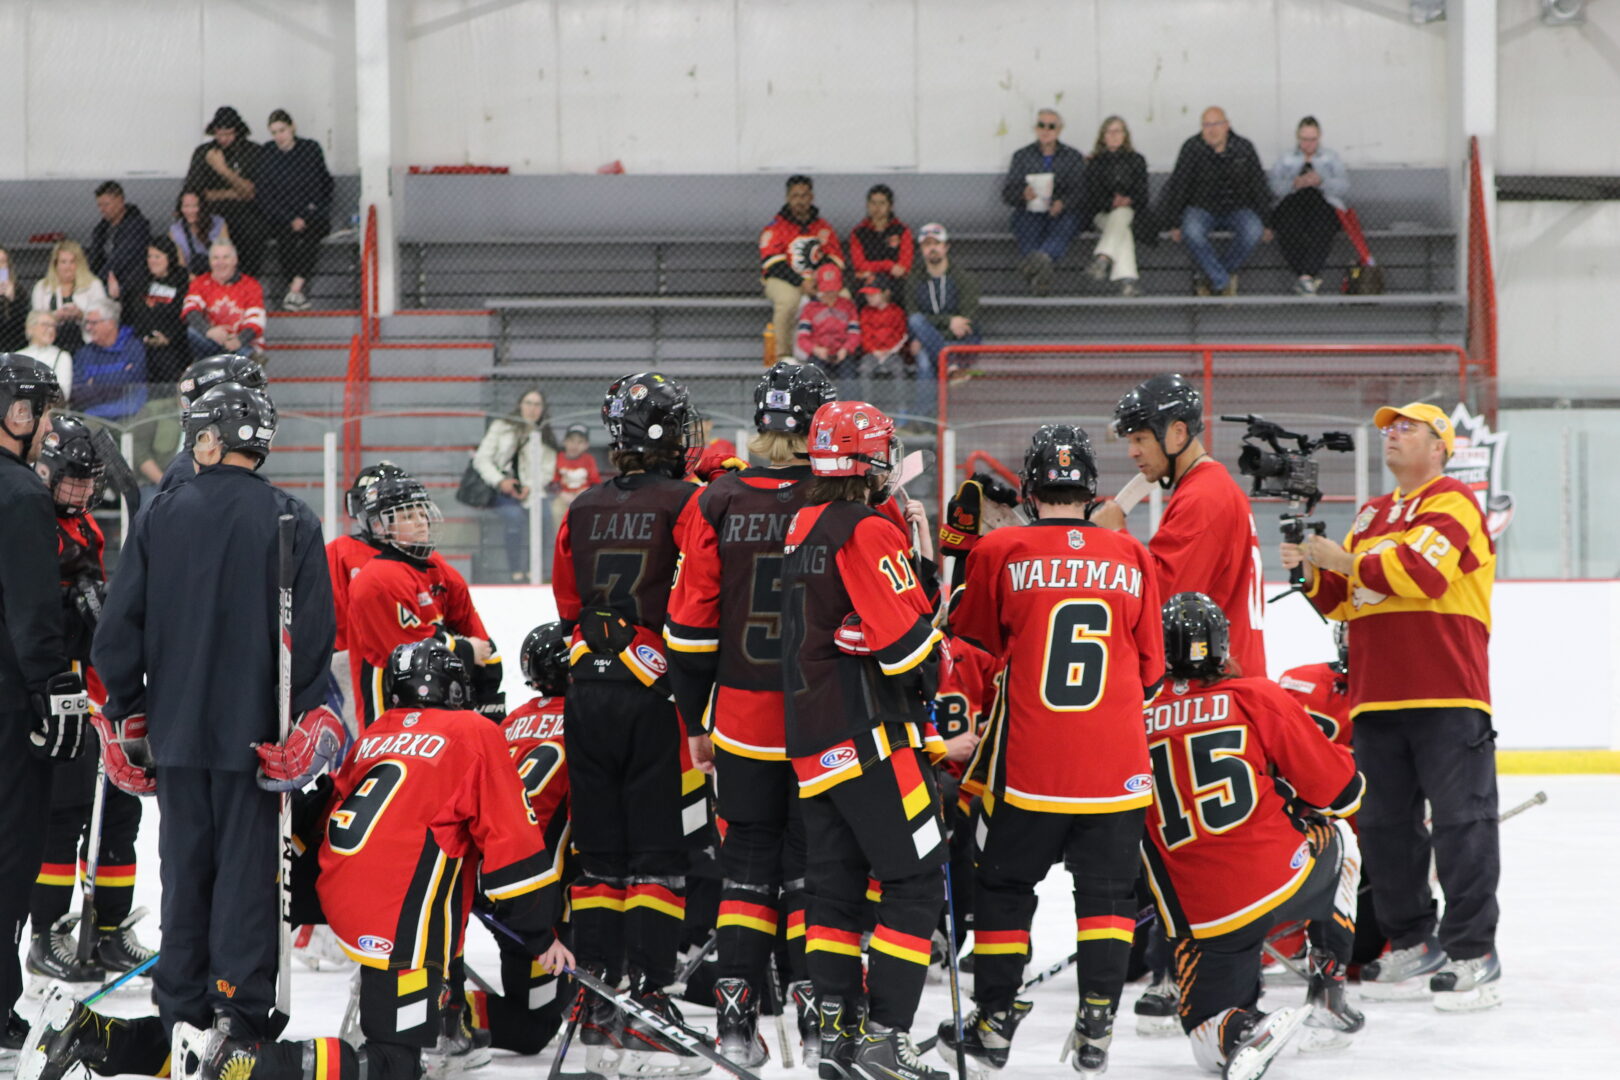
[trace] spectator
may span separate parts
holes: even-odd
[[[166,236],[151,237],[146,249],[147,282],[144,294],[138,303],[132,300],[129,321],[147,350],[148,379],[162,387],[154,390],[154,396],[168,397],[174,393],[174,386],[192,359],[183,318],[183,311],[191,276],[181,263],[173,242]]]
[[[937,409],[936,367],[942,350],[949,344],[978,344],[981,339],[979,328],[979,286],[971,272],[950,266],[948,232],[942,224],[928,223],[918,231],[923,263],[912,271],[907,283],[908,325],[912,339],[911,349],[916,362],[914,403],[910,426],[915,427],[935,416]]]
[[[1202,113],[1201,134],[1185,140],[1158,207],[1157,220],[1177,223],[1170,233],[1173,242],[1185,241],[1199,272],[1194,278],[1197,295],[1237,295],[1237,273],[1259,242],[1271,236],[1262,221],[1271,204],[1268,183],[1255,148],[1247,139],[1232,133],[1224,110],[1213,106]],[[1216,252],[1210,234],[1217,229],[1228,229],[1234,234],[1224,253]]]
[[[528,532],[529,510],[536,495],[535,485],[549,483],[555,472],[557,441],[550,423],[545,395],[535,387],[520,396],[516,416],[497,418],[487,430],[474,455],[473,464],[483,480],[498,492],[492,509],[502,518],[508,569],[514,584],[528,579]],[[541,444],[537,461],[531,445],[530,432],[539,429]],[[543,533],[550,533],[550,524],[543,519]],[[542,544],[543,558],[547,545]]]
[[[194,359],[200,359],[223,352],[252,353],[262,362],[262,341],[266,319],[262,290],[256,279],[239,272],[238,251],[230,242],[217,242],[210,247],[210,273],[194,278],[190,283],[182,310]]]
[[[589,447],[589,430],[586,425],[575,423],[566,429],[561,448],[557,455],[551,485],[554,495],[552,502],[553,520],[560,520],[576,497],[590,487],[601,482],[601,474],[596,460]]]
[[[255,197],[269,235],[276,240],[282,271],[288,279],[283,309],[298,312],[310,306],[304,291],[316,264],[320,244],[329,231],[333,182],[318,143],[297,136],[292,117],[280,108],[270,114],[268,127],[273,141],[264,145],[259,160]]]
[[[1137,232],[1147,242],[1154,242],[1148,211],[1148,176],[1145,158],[1134,150],[1128,126],[1120,116],[1110,116],[1102,122],[1086,172],[1084,204],[1080,212],[1081,220],[1093,223],[1101,234],[1087,272],[1094,281],[1114,281],[1123,297],[1140,295],[1136,254]]]
[[[180,448],[182,432],[181,422],[184,404],[175,393],[175,384],[171,383],[161,389],[154,378],[149,384],[147,403],[138,416],[125,425],[132,435],[131,464],[136,472],[142,505],[158,493],[167,467],[174,459]],[[148,349],[148,363],[150,369],[151,353]]]
[[[64,349],[75,350],[86,338],[82,324],[83,314],[91,302],[108,298],[104,287],[91,270],[85,252],[75,240],[63,239],[51,249],[46,275],[32,288],[31,310],[51,312],[56,325],[56,344]]]
[[[825,262],[815,272],[816,296],[802,307],[798,323],[795,352],[799,359],[814,362],[841,381],[853,374],[858,365],[861,352],[860,321],[854,302],[839,295],[843,285],[843,276],[839,266]]]
[[[906,314],[894,298],[894,282],[887,274],[877,274],[861,291],[864,303],[860,310],[861,356],[858,368],[849,372],[850,378],[840,383],[840,397],[846,400],[866,400],[889,412],[889,405],[877,401],[872,391],[872,379],[880,373],[898,374],[908,337]]]
[[[209,272],[208,251],[212,244],[223,241],[229,242],[231,238],[225,219],[214,213],[202,192],[188,189],[182,191],[176,202],[175,219],[169,230],[169,235],[175,244],[185,268],[193,275],[201,275]]]
[[[1002,200],[1014,209],[1010,223],[1022,260],[1018,269],[1038,296],[1051,292],[1055,264],[1061,260],[1079,229],[1085,165],[1082,153],[1058,140],[1064,123],[1055,109],[1042,109],[1037,115],[1035,127],[1036,141],[1014,152],[1002,189]]]
[[[150,232],[149,223],[138,207],[126,201],[123,189],[118,182],[109,179],[96,187],[95,196],[100,218],[93,230],[91,246],[88,253],[91,270],[103,281],[109,297],[122,303],[126,297],[139,297],[144,290],[146,273],[145,249]]]
[[[27,341],[25,322],[29,311],[28,300],[19,292],[15,272],[11,264],[8,252],[0,247],[0,353],[10,352],[22,347]]]
[[[250,277],[258,277],[263,255],[263,224],[255,203],[260,147],[249,139],[250,129],[233,107],[219,107],[205,131],[213,138],[194,149],[183,188],[202,192],[211,207],[226,220],[232,242],[237,245],[242,272]]]
[[[1321,285],[1321,272],[1338,229],[1350,184],[1346,170],[1336,151],[1321,145],[1320,127],[1314,116],[1305,116],[1296,128],[1296,148],[1275,162],[1269,174],[1272,194],[1280,200],[1272,214],[1272,227],[1286,263],[1297,276],[1294,291],[1300,295],[1317,295]]]
[[[870,285],[877,275],[886,275],[893,279],[904,279],[915,262],[913,237],[910,228],[892,214],[894,197],[891,187],[878,183],[869,189],[866,200],[867,217],[851,231],[849,238],[849,252],[856,280],[861,285]]]
[[[778,359],[792,359],[795,326],[800,305],[814,288],[813,276],[815,268],[824,262],[830,262],[842,269],[846,263],[836,232],[820,215],[814,203],[813,181],[806,175],[793,175],[786,181],[786,201],[774,219],[762,232],[759,239],[761,274],[765,294],[773,306],[772,324]]]
[[[56,344],[58,324],[50,311],[29,311],[25,323],[28,345],[17,351],[21,355],[37,359],[51,368],[64,395],[64,405],[72,401],[73,367],[72,354]]]
[[[120,325],[118,303],[103,296],[86,305],[84,315],[86,341],[74,354],[72,399],[76,412],[122,427],[139,413],[147,401],[147,374],[145,349],[132,327]]]

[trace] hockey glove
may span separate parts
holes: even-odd
[[[102,762],[107,779],[119,789],[131,795],[147,796],[154,795],[157,787],[147,736],[147,717],[140,712],[115,722],[102,713],[93,713],[91,719],[100,737]]]
[[[579,626],[583,640],[592,651],[616,656],[632,644],[636,636],[635,627],[623,617],[608,609],[594,609],[581,612]]]
[[[43,693],[30,695],[36,720],[29,734],[30,750],[39,757],[59,761],[75,760],[82,751],[85,727],[91,711],[89,698],[81,675],[75,672],[65,672],[48,678]]]
[[[497,724],[504,723],[507,713],[505,695],[503,691],[494,691],[481,694],[477,703],[474,707],[474,711]]]
[[[979,479],[975,477],[962,482],[957,491],[948,502],[945,517],[938,530],[940,554],[965,557],[979,539],[982,520],[983,487]]]
[[[323,704],[304,712],[290,733],[284,745],[257,743],[252,745],[260,760],[259,788],[269,791],[287,791],[300,789],[325,771],[337,768],[348,748],[349,736],[340,718]]]
[[[739,470],[747,467],[747,463],[736,457],[723,445],[716,444],[704,449],[693,467],[693,475],[702,482],[709,483],[725,472]]]
[[[855,656],[869,656],[872,651],[865,640],[863,624],[859,615],[851,612],[835,632],[834,638],[836,647],[844,653]]]

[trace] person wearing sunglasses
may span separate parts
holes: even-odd
[[[1053,287],[1054,269],[1079,231],[1085,160],[1081,151],[1060,141],[1063,119],[1054,109],[1042,109],[1036,116],[1035,141],[1015,151],[1002,185],[1002,201],[1012,209],[1011,226],[1020,254],[1019,270],[1036,295],[1048,295]]]

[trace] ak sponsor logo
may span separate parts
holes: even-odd
[[[359,937],[356,942],[361,950],[368,953],[385,954],[391,954],[394,948],[394,944],[392,940],[379,935],[366,934]]]
[[[1147,774],[1136,774],[1127,779],[1123,786],[1126,791],[1135,794],[1140,794],[1151,790],[1153,786],[1152,778]]]
[[[1309,847],[1308,843],[1302,843],[1291,858],[1289,863],[1290,869],[1297,870],[1304,866],[1309,857]]]
[[[640,662],[657,675],[664,675],[667,670],[667,661],[657,650],[646,643],[635,646],[635,655]]]
[[[858,755],[856,750],[849,746],[839,746],[828,750],[821,755],[819,762],[822,767],[828,769],[834,769],[849,765],[855,761]]]

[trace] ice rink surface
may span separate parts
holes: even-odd
[[[1441,1015],[1427,1003],[1360,1003],[1368,1022],[1350,1049],[1337,1054],[1304,1056],[1287,1049],[1267,1077],[1348,1080],[1424,1080],[1436,1077],[1598,1078],[1620,1076],[1620,1024],[1614,1013],[1620,998],[1620,947],[1615,929],[1616,897],[1620,890],[1620,776],[1503,776],[1500,785],[1504,809],[1544,789],[1550,800],[1503,824],[1500,947],[1504,971],[1504,1006],[1477,1014]],[[1035,1009],[1018,1033],[1005,1078],[1056,1078],[1076,1075],[1056,1060],[1077,1004],[1074,975],[1067,973],[1032,992]],[[1143,987],[1128,986],[1111,1054],[1110,1077],[1189,1078],[1200,1076],[1185,1038],[1148,1040],[1136,1036],[1130,1006]],[[346,1004],[348,975],[295,968],[291,1037],[334,1035]],[[1072,906],[1067,875],[1056,869],[1041,886],[1042,900],[1033,936],[1033,963],[1038,970],[1072,951]],[[155,912],[140,928],[144,941],[157,945],[158,889],[155,804],[148,802],[139,843],[141,868],[136,900]],[[550,1063],[550,1051],[528,1059],[497,1052],[493,1064],[472,1074],[485,1080],[538,1080]],[[951,1012],[944,982],[928,986],[913,1035],[919,1040]],[[495,945],[483,927],[468,931],[468,960],[483,973],[498,975]],[[767,1019],[761,1027],[772,1047],[772,1062],[759,1071],[765,1077],[811,1077],[802,1065],[790,1071],[777,1064],[774,1023]],[[1304,998],[1301,984],[1274,985],[1262,1005],[1272,1009]],[[143,995],[120,992],[107,1003],[109,1010],[132,1016],[147,1010]],[[712,1029],[712,1014],[684,1005],[689,1020]],[[583,1066],[577,1049],[569,1055],[569,1073]]]

